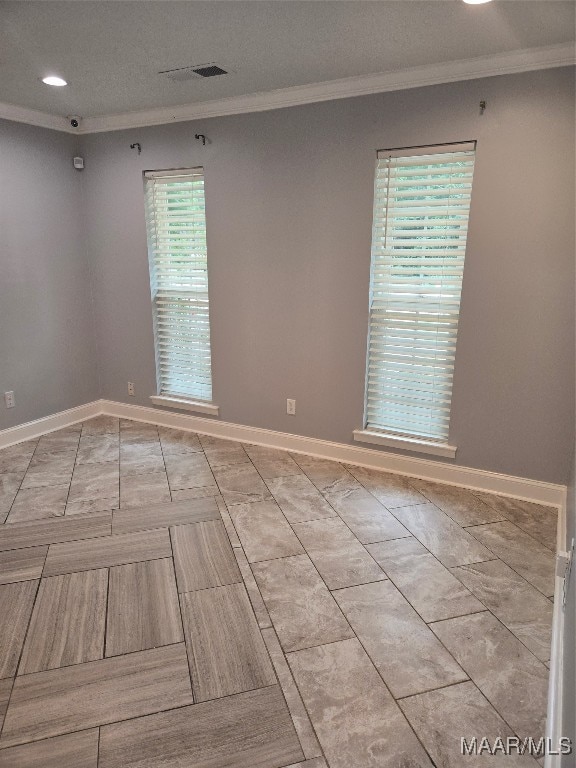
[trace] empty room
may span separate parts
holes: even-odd
[[[0,2],[0,768],[576,768],[575,406],[576,304],[576,4],[575,0],[30,0]]]

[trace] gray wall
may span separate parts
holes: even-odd
[[[149,405],[148,395],[155,393],[155,372],[141,174],[144,169],[205,166],[213,360],[214,398],[224,420],[348,443],[362,423],[373,181],[376,148],[479,139],[456,366],[450,441],[458,446],[458,464],[560,483],[566,482],[573,430],[574,387],[574,71],[559,69],[337,101],[262,113],[85,136],[85,201],[94,288],[102,397]],[[297,417],[285,415],[286,397],[297,399]],[[193,138],[196,132],[206,133],[210,142],[205,148]],[[137,399],[127,397],[127,380],[136,382]],[[134,140],[143,143],[141,157],[128,147]],[[479,117],[479,99],[488,100],[487,113]]]
[[[72,158],[77,148],[77,138],[62,133],[0,120],[0,392],[15,391],[16,407],[8,411],[0,400],[0,430],[96,399],[99,390],[91,313],[87,258],[81,222],[81,174],[72,168]]]

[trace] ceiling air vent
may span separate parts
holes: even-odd
[[[158,74],[163,75],[174,81],[186,81],[192,79],[196,79],[214,77],[228,74],[230,70],[226,70],[213,62],[206,64],[192,66],[162,71]]]

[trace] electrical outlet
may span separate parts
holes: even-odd
[[[131,396],[135,396],[135,386],[133,382],[128,382],[128,395]]]
[[[11,408],[15,407],[15,402],[14,393],[13,391],[9,391],[4,393],[5,404],[6,408]]]
[[[287,414],[290,415],[295,415],[296,413],[296,400],[294,399],[287,399]]]

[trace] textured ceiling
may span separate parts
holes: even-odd
[[[484,6],[467,6],[459,0],[299,1],[246,2],[242,0],[201,2],[145,1],[85,1],[0,2],[0,101],[60,115],[76,114],[85,117],[193,103],[357,75],[396,71],[411,67],[574,41],[575,3],[556,0],[500,0]],[[175,82],[158,75],[159,71],[215,61],[233,73],[221,78]],[[69,80],[69,88],[55,89],[41,83],[39,78],[54,72]]]

